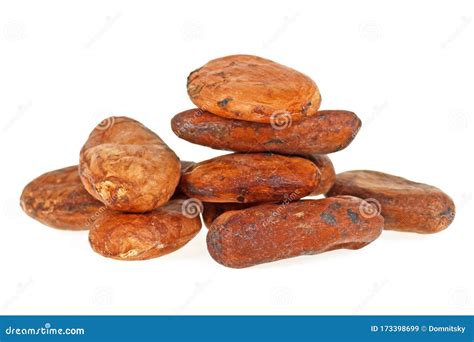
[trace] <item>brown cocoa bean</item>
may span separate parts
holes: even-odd
[[[383,228],[383,218],[380,214],[369,218],[360,215],[359,210],[362,200],[356,197],[342,196],[338,197],[315,200],[305,200],[289,203],[285,205],[277,204],[264,204],[237,211],[228,211],[216,218],[209,229],[207,236],[207,246],[212,257],[218,262],[228,267],[241,268],[301,255],[316,254],[331,250],[343,248],[356,249],[363,247],[374,240],[380,235]]]
[[[105,204],[109,209],[132,212],[146,212],[158,207],[167,202],[173,194],[180,177],[180,165],[179,160],[173,151],[154,133],[137,121],[126,117],[110,117],[97,126],[92,132],[82,149],[80,155],[80,176],[87,191],[93,196]]]
[[[161,207],[149,212],[137,214],[133,213],[126,213],[108,210],[95,221],[89,233],[89,241],[94,251],[106,257],[122,260],[143,260],[158,257],[172,252],[180,248],[190,241],[199,231],[201,227],[200,216],[190,217],[183,214],[183,200],[172,200]]]
[[[23,190],[20,201],[21,206],[26,214],[44,224],[54,228],[72,230],[82,230],[89,229],[89,227],[98,214],[105,210],[104,205],[93,197],[85,190],[78,173],[78,166],[76,165],[45,173],[32,181]]]
[[[359,197],[375,203],[385,220],[385,229],[409,232],[424,233],[436,233],[446,228],[453,221],[455,214],[455,206],[451,198],[439,189],[430,185],[414,182],[397,176],[375,171],[359,170],[345,172],[337,174],[335,184],[329,192],[328,196],[350,195]],[[366,214],[370,215],[373,211],[369,210]]]
[[[295,200],[304,197],[317,187],[320,177],[319,171],[315,164],[304,158],[261,153],[252,153],[246,154],[236,153],[218,157],[198,163],[186,171],[182,176],[180,185],[183,192],[189,197],[198,199],[205,202],[236,202],[241,203],[264,202],[280,202],[288,199]]]
[[[200,68],[194,71],[188,76],[187,87],[188,93],[191,99],[197,107],[207,110],[217,115],[229,118],[248,121],[270,123],[279,116],[287,116],[294,121],[300,120],[305,117],[314,115],[320,106],[321,97],[315,82],[305,75],[295,70],[269,60],[260,57],[248,55],[234,55],[212,60]]]
[[[314,163],[318,168],[321,174],[320,182],[316,188],[311,192],[310,196],[315,196],[327,193],[331,188],[334,184],[336,177],[335,170],[333,164],[329,158],[329,157],[325,155],[320,155],[314,154],[305,156]]]
[[[286,154],[325,154],[335,152],[346,148],[352,141],[361,127],[361,121],[353,112],[340,110],[327,110],[319,111],[314,115],[296,122],[282,120],[279,127],[277,122],[272,125],[224,118],[199,109],[191,109],[178,114],[171,121],[172,129],[177,136],[192,143],[207,146],[215,149],[228,150],[240,152],[272,152]]]

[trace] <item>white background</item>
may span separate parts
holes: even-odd
[[[111,1],[1,1],[0,6],[0,122],[1,137],[0,218],[0,314],[472,314],[474,306],[473,243],[473,113],[474,7],[471,1],[419,2],[346,1],[188,1]],[[19,206],[20,191],[29,181],[45,172],[77,163],[79,150],[93,127],[107,115],[127,115],[139,120],[159,134],[183,160],[201,161],[222,153],[178,139],[170,129],[171,116],[192,106],[185,89],[188,73],[213,58],[236,53],[257,54],[305,72],[317,82],[323,96],[322,109],[345,109],[357,112],[364,124],[355,141],[345,150],[331,156],[338,171],[363,168],[384,171],[440,187],[454,198],[457,205],[457,218],[446,231],[429,236],[385,231],[375,243],[359,251],[336,251],[316,256],[307,256],[241,270],[229,269],[214,262],[206,251],[205,229],[183,249],[162,258],[140,262],[123,262],[106,259],[91,251],[86,232],[65,232],[46,227],[23,214]]]

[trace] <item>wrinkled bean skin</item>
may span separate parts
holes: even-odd
[[[180,185],[182,190],[188,197],[198,199],[205,202],[234,203],[278,202],[286,201],[290,196],[292,201],[307,195],[318,186],[320,175],[319,171],[315,164],[308,160],[303,158],[260,153],[248,154],[235,153],[218,157],[198,163],[186,171],[182,176]]]
[[[172,119],[171,124],[172,129],[177,136],[192,143],[206,146],[216,149],[227,150],[239,152],[272,152],[286,154],[328,154],[344,149],[350,144],[357,134],[361,126],[361,120],[353,112],[341,110],[325,110],[319,111],[312,116],[297,122],[288,122],[286,126],[277,127],[273,125],[222,118],[200,109],[191,109],[178,114]]]
[[[94,222],[93,227],[89,233],[89,241],[94,251],[106,257],[121,260],[142,260],[154,258],[170,253],[180,248],[190,241],[201,229],[201,221],[199,216],[193,218],[184,216],[182,212],[183,200],[172,200],[159,208],[146,213],[126,213],[108,210]]]
[[[329,158],[329,157],[325,155],[320,155],[314,154],[306,156],[306,157],[313,162],[317,166],[320,171],[321,175],[321,179],[317,187],[312,191],[311,196],[315,196],[327,193],[331,188],[333,186],[336,179],[336,175],[335,170],[333,164]]]
[[[180,164],[179,160],[173,151],[154,133],[137,121],[126,117],[111,117],[106,119],[93,130],[81,151],[79,170],[82,181],[87,191],[93,196],[105,204],[109,209],[130,212],[144,212],[152,210],[166,203],[172,196],[179,181],[180,175]]]
[[[384,221],[382,216],[365,217],[360,214],[359,210],[362,200],[358,198],[349,196],[292,202],[285,205],[273,204],[264,204],[237,211],[228,211],[216,218],[209,229],[207,236],[207,244],[210,255],[219,263],[225,266],[235,268],[242,268],[301,255],[316,254],[340,248],[357,249],[362,247],[375,240],[381,233]]]
[[[20,204],[25,213],[36,220],[48,226],[55,228],[69,230],[87,230],[97,214],[104,210],[104,205],[99,201],[94,198],[84,189],[78,173],[77,165],[45,173],[32,181],[24,188],[20,200]]]
[[[451,198],[438,188],[422,183],[418,183],[399,177],[381,172],[366,170],[357,170],[337,174],[335,183],[327,196],[351,195],[366,199],[376,199],[380,204],[381,213],[385,220],[385,229],[425,234],[438,232],[448,227],[455,217],[455,205]]]
[[[295,70],[269,60],[260,57],[247,55],[234,55],[212,60],[202,67],[192,72],[188,77],[187,86],[188,94],[195,105],[219,116],[235,119],[255,122],[270,123],[275,115],[288,115],[292,121],[297,121],[315,114],[321,104],[321,96],[315,82],[305,75]]]

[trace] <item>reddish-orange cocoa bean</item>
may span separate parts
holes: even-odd
[[[212,257],[218,262],[228,267],[241,268],[301,255],[316,254],[331,250],[343,248],[355,249],[363,247],[374,240],[380,235],[383,228],[383,218],[380,214],[372,217],[365,217],[360,214],[359,209],[363,200],[349,196],[338,197],[315,200],[305,200],[289,203],[285,205],[273,204],[264,204],[237,211],[228,211],[216,218],[209,229],[207,236],[207,246]]]
[[[429,185],[414,182],[407,179],[376,171],[360,170],[344,172],[337,175],[335,183],[327,196],[351,195],[366,199],[369,202],[375,203],[385,220],[385,229],[421,233],[436,233],[446,228],[453,221],[455,214],[455,206],[451,198],[439,189]]]
[[[199,231],[201,227],[201,221],[199,216],[192,217],[186,216],[183,212],[184,200],[172,200],[161,207],[146,213],[129,213],[107,210],[95,221],[89,233],[89,241],[94,251],[106,257],[122,260],[141,260],[155,258],[172,252],[180,248],[190,241]]]
[[[273,125],[223,118],[199,109],[191,109],[178,114],[172,119],[171,124],[172,129],[177,136],[192,143],[207,146],[211,148],[241,152],[272,152],[286,154],[325,154],[342,150],[350,144],[358,132],[361,126],[361,120],[352,112],[341,110],[325,110],[317,112],[314,116],[309,117],[297,122],[284,121]]]
[[[80,179],[77,165],[45,173],[32,181],[25,187],[22,193],[20,201],[21,206],[26,214],[44,224],[54,228],[70,230],[87,230],[98,214],[105,210],[104,205],[89,194],[85,189]]]
[[[316,164],[321,174],[321,178],[319,183],[317,187],[312,191],[311,196],[315,196],[327,193],[331,188],[334,184],[336,176],[335,170],[333,164],[329,158],[329,157],[325,155],[320,155],[315,154],[306,156],[311,161]]]
[[[315,82],[305,75],[295,70],[269,60],[260,57],[248,55],[234,55],[212,60],[202,67],[194,71],[188,76],[187,87],[188,93],[191,99],[197,107],[205,109],[220,116],[248,121],[269,123],[279,115],[287,116],[296,121],[315,114],[321,104],[321,97]]]
[[[182,190],[188,197],[198,199],[205,202],[236,203],[280,202],[288,199],[295,200],[304,197],[317,187],[320,177],[319,171],[315,164],[305,158],[285,156],[265,153],[236,153],[218,157],[198,163],[186,171],[182,176],[180,185]]]

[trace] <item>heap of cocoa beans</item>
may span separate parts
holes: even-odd
[[[269,60],[249,55],[234,55],[213,60],[188,75],[187,92],[197,108],[182,112],[172,119],[171,126],[177,136],[192,143],[235,152],[197,163],[182,161],[155,133],[137,121],[126,117],[108,117],[93,130],[80,152],[79,165],[46,173],[27,184],[21,196],[21,206],[28,215],[49,226],[60,229],[79,230],[89,229],[89,239],[93,250],[104,256],[121,260],[140,260],[154,258],[175,251],[191,240],[201,229],[201,212],[206,226],[208,251],[216,261],[228,267],[241,268],[301,255],[316,254],[337,249],[360,249],[379,237],[383,229],[420,233],[435,233],[444,229],[454,220],[455,206],[450,197],[435,187],[377,171],[361,170],[344,172],[337,175],[327,154],[346,148],[356,136],[361,126],[361,121],[353,112],[342,110],[319,110],[321,99],[318,87],[312,79],[297,71]],[[302,199],[308,196],[325,195],[323,199]]]

